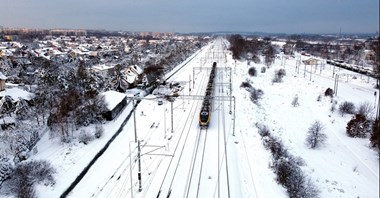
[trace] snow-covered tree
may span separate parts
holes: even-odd
[[[309,147],[313,149],[321,145],[326,141],[327,137],[327,136],[324,132],[325,128],[323,124],[319,121],[317,120],[310,126],[308,130],[308,134],[306,139],[306,143]]]
[[[2,182],[10,178],[12,173],[14,169],[14,165],[10,159],[2,155],[0,155],[0,187]]]

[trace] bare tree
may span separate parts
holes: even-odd
[[[275,59],[275,50],[273,46],[269,44],[268,44],[267,48],[264,50],[265,62],[265,63],[268,67],[274,63]]]
[[[373,109],[372,105],[368,102],[363,102],[365,103],[361,103],[358,108],[357,113],[357,114],[361,114],[362,115],[368,119],[371,117],[373,110]]]
[[[326,141],[327,137],[325,133],[324,132],[325,128],[323,124],[319,121],[317,120],[310,126],[308,130],[308,134],[306,139],[306,143],[309,147],[313,149],[321,145]]]

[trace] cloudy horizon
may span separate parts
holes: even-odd
[[[52,29],[56,28],[79,29],[97,29],[131,31],[172,32],[215,32],[219,31],[240,32],[297,33],[351,33],[374,33],[379,31],[379,1],[371,0],[320,0],[316,1],[308,0],[289,0],[285,1],[267,0],[251,0],[227,1],[209,0],[205,1],[193,0],[172,1],[168,0],[112,0],[108,1],[94,0],[83,0],[79,1],[71,0],[58,0],[54,1],[42,0],[5,0],[0,9],[0,25],[5,27],[18,28],[37,28]]]

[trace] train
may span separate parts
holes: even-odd
[[[373,70],[367,67],[363,67],[356,65],[346,63],[345,64],[343,60],[339,60],[335,59],[333,60],[327,60],[326,63],[332,65],[333,65],[349,70],[366,75],[371,76],[375,76]]]
[[[204,96],[201,109],[199,116],[199,126],[204,129],[207,128],[208,128],[211,118],[212,106],[212,99],[214,87],[214,80],[216,73],[216,69],[217,63],[215,62],[213,62],[207,86],[205,94],[205,98]]]

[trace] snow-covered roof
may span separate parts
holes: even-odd
[[[136,75],[126,75],[126,79],[128,83],[133,84],[135,81],[137,77]]]
[[[114,64],[110,65],[103,64],[99,64],[97,65],[92,66],[92,69],[95,71],[101,71],[110,69],[116,66]]]
[[[10,96],[14,101],[18,101],[20,97],[21,98],[27,100],[29,100],[33,98],[34,96],[34,94],[21,89],[16,87],[12,88],[3,90],[5,91],[0,92],[0,95],[1,97],[6,96]]]
[[[105,97],[105,101],[107,105],[107,108],[110,110],[114,109],[126,96],[127,95],[116,91],[111,90],[106,92],[100,93]]]
[[[142,74],[143,72],[143,70],[139,67],[140,66],[134,65],[130,67],[133,68],[133,71],[134,69],[137,74]]]

